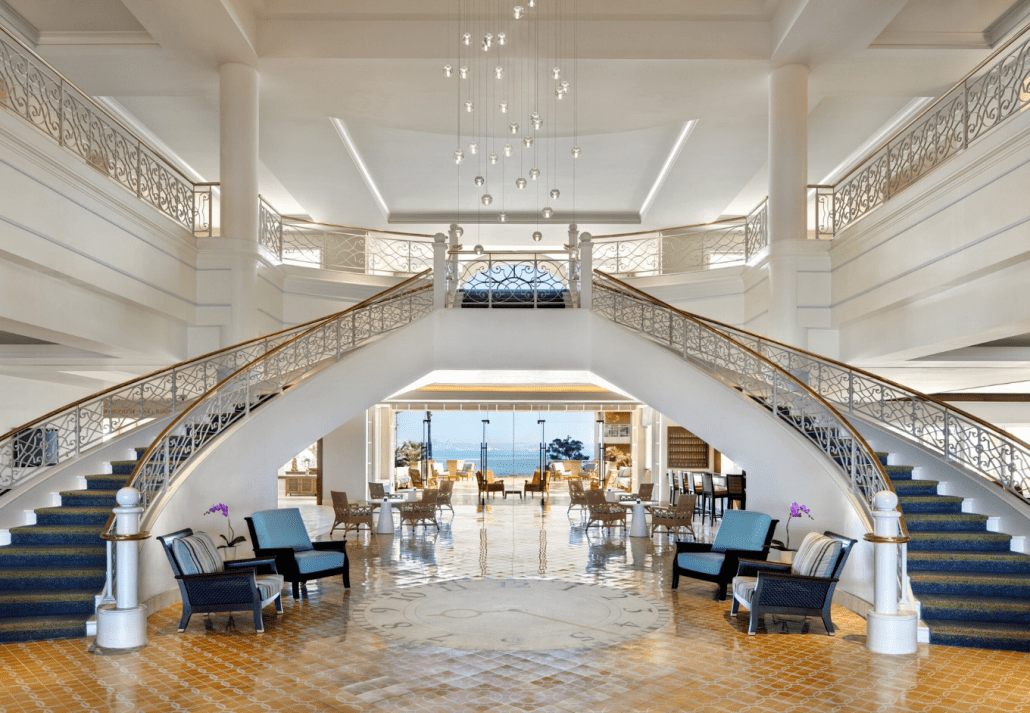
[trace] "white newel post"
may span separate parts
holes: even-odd
[[[874,543],[875,594],[874,609],[867,613],[867,648],[875,653],[894,654],[908,654],[917,652],[917,636],[918,618],[916,612],[899,609],[898,546],[902,540],[899,528],[901,513],[897,510],[898,498],[894,492],[882,491],[875,495],[873,504],[874,534],[865,538]]]
[[[446,306],[446,294],[447,290],[446,277],[446,263],[448,246],[447,245],[448,237],[442,233],[436,233],[434,239],[434,248],[433,271],[434,285],[433,289],[434,299],[434,309],[444,309]]]
[[[128,487],[119,490],[115,498],[119,506],[113,509],[116,519],[115,527],[116,541],[116,603],[100,606],[97,611],[97,634],[95,642],[95,650],[103,652],[127,652],[140,649],[147,644],[146,626],[147,622],[147,607],[138,603],[138,561],[139,541],[149,536],[139,531],[139,520],[144,508],[139,506],[140,494],[138,490]]]
[[[592,263],[592,237],[590,233],[586,232],[579,235],[580,282],[580,308],[588,310],[592,310],[592,274],[593,270]]]

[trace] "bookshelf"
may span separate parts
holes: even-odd
[[[669,468],[700,469],[707,470],[711,468],[710,461],[710,448],[707,443],[682,427],[669,427],[667,434],[667,456]]]

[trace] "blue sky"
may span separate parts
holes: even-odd
[[[591,412],[485,412],[437,411],[432,414],[432,429],[434,449],[478,451],[482,436],[482,419],[490,419],[487,429],[487,441],[492,448],[513,448],[520,451],[537,449],[541,432],[537,420],[541,418],[546,419],[545,430],[546,442],[570,436],[584,443],[584,453],[593,454],[593,424],[596,416]],[[407,440],[422,441],[424,411],[407,411],[397,413],[397,442],[401,443]]]

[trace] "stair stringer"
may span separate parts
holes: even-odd
[[[0,545],[6,544],[5,532],[11,528],[34,523],[28,521],[28,514],[34,510],[59,504],[58,492],[85,488],[84,481],[80,480],[86,475],[111,473],[110,462],[120,460],[136,460],[136,454],[132,448],[150,444],[171,420],[172,414],[155,419],[145,425],[130,429],[99,446],[90,449],[76,458],[64,461],[41,472],[26,482],[19,483],[0,498]]]
[[[940,480],[939,494],[967,498],[968,506],[964,504],[963,510],[1000,518],[998,530],[1013,536],[1011,547],[1013,551],[1030,554],[1030,505],[992,481],[969,470],[960,464],[944,460],[939,454],[871,421],[867,421],[856,415],[846,414],[850,422],[877,451],[890,453],[893,464],[914,466],[913,479]]]
[[[202,515],[214,503],[227,503],[237,532],[241,531],[245,514],[277,507],[276,469],[307,445],[434,370],[580,370],[592,372],[682,424],[746,467],[749,475],[749,508],[770,514],[784,523],[792,501],[803,500],[811,507],[816,520],[795,521],[791,540],[799,542],[806,532],[830,529],[859,539],[839,588],[864,605],[872,600],[872,549],[861,538],[868,530],[868,518],[837,465],[795,429],[713,375],[600,316],[584,310],[523,311],[515,310],[439,310],[351,353],[267,403],[217,437],[178,471],[166,494],[154,501],[142,527],[157,535],[188,527],[220,533],[224,525]],[[159,542],[151,538],[142,545],[139,596],[155,610],[178,600],[175,584]],[[556,334],[569,349],[550,348]],[[468,348],[470,334],[475,336],[475,349]],[[247,556],[242,547],[235,556]]]

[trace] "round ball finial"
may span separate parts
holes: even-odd
[[[116,494],[116,501],[120,507],[133,507],[137,506],[140,500],[140,495],[139,491],[131,487],[123,487]]]
[[[877,511],[890,511],[896,509],[898,502],[898,496],[893,492],[885,490],[875,494],[873,501],[873,509]]]

